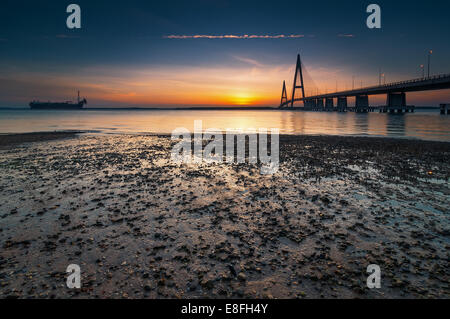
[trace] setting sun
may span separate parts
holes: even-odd
[[[255,97],[247,93],[237,93],[230,97],[230,103],[236,105],[252,105],[255,101]]]

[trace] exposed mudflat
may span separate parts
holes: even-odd
[[[108,298],[321,298],[384,298],[401,297],[424,298],[449,298],[450,206],[450,143],[372,138],[293,136],[280,136],[280,171],[272,176],[260,175],[258,166],[247,164],[173,164],[169,158],[173,142],[166,136],[82,135],[67,139],[11,145],[0,151],[0,297],[39,298],[91,297]],[[66,267],[70,264],[81,265],[82,288],[74,291],[66,287]],[[368,264],[378,264],[382,270],[381,289],[370,290],[366,286]]]
[[[62,132],[49,132],[33,133],[11,134],[0,134],[0,149],[7,149],[12,147],[18,144],[34,142],[38,142],[68,138],[72,137],[81,132],[73,131],[64,131]]]

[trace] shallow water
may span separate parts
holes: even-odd
[[[238,110],[207,110],[203,111],[193,110],[91,110],[87,109],[76,111],[34,111],[23,109],[21,110],[0,110],[0,133],[15,133],[62,130],[84,130],[110,134],[111,133],[170,133],[176,128],[183,127],[193,131],[194,120],[203,120],[203,129],[212,128],[220,130],[232,129],[265,128],[279,128],[281,134],[340,135],[377,136],[388,137],[413,138],[427,140],[450,141],[450,116],[440,115],[438,111],[428,112],[419,111],[413,114],[394,115],[375,113],[364,114],[346,113],[305,112],[270,110],[250,110],[246,111]]]

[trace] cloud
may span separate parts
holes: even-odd
[[[261,63],[253,59],[242,57],[237,56],[233,56],[233,58],[237,60],[248,64],[253,65],[257,67],[262,67],[265,66]]]
[[[302,35],[298,35],[294,34],[290,35],[284,35],[280,34],[282,35],[171,35],[165,36],[162,38],[171,39],[286,39],[299,38],[303,38],[306,36]]]

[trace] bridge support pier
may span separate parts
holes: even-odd
[[[404,112],[414,112],[414,106],[407,106],[406,103],[406,94],[403,92],[391,92],[387,94],[387,100],[386,105],[382,110],[383,113],[389,112],[390,113],[396,113],[400,114]]]
[[[346,112],[347,110],[347,97],[338,97],[337,104],[338,113],[339,112]]]
[[[316,100],[316,109],[320,111],[322,111],[324,108],[324,100],[321,98],[317,99]]]
[[[307,109],[309,108],[309,100],[305,100],[303,101],[304,105],[304,108]]]
[[[326,98],[325,103],[326,112],[327,111],[333,111],[334,107],[334,102],[333,98]]]
[[[369,108],[369,102],[368,95],[358,95],[356,96],[355,107],[355,112],[360,113],[367,113]]]
[[[316,106],[315,100],[313,99],[308,99],[304,101],[305,110],[306,109],[311,110],[315,108]]]
[[[450,115],[450,104],[440,104],[440,114],[445,115],[445,114]]]

